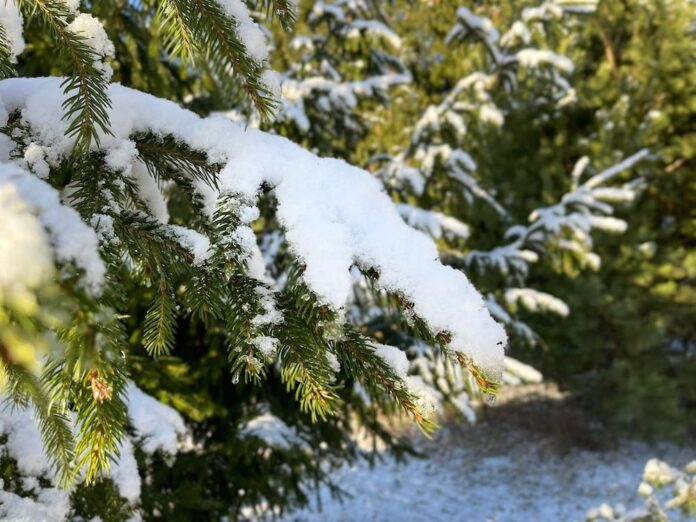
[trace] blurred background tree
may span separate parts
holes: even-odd
[[[554,99],[544,101],[526,76],[517,74],[517,91],[501,86],[488,90],[506,118],[503,126],[482,125],[479,113],[460,142],[476,163],[475,179],[499,201],[515,222],[525,222],[534,208],[555,203],[573,184],[571,173],[578,160],[587,155],[595,172],[608,168],[630,153],[648,148],[651,159],[636,166],[644,185],[630,204],[618,203],[616,216],[629,223],[625,234],[595,234],[593,248],[603,262],[596,270],[578,271],[579,266],[551,258],[532,269],[526,285],[552,293],[568,305],[571,314],[566,318],[535,314],[518,306],[518,318],[539,334],[537,343],[513,342],[510,354],[534,366],[572,392],[572,396],[611,425],[650,436],[693,436],[696,351],[694,263],[696,176],[694,171],[696,75],[693,3],[687,1],[549,2],[502,1],[481,3],[470,14],[488,17],[498,34],[498,45],[515,49],[541,46],[573,60],[573,72],[564,76],[575,91],[577,100],[556,108]],[[478,70],[490,70],[491,53],[472,30],[459,47],[446,42],[458,3],[445,1],[395,5],[386,11],[392,27],[404,39],[401,55],[414,80],[394,90],[391,103],[372,116],[373,130],[351,159],[365,165],[379,152],[395,153],[404,149],[425,106],[441,102],[461,78]],[[492,206],[480,203],[467,211],[465,202],[456,198],[457,189],[448,184],[418,200],[427,209],[444,211],[469,225],[473,236],[459,246],[463,252],[495,245],[504,224]],[[500,288],[499,281],[479,277],[480,272],[467,270],[481,289]]]

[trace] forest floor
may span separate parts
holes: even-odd
[[[341,502],[331,496],[327,488],[321,489],[311,507],[286,517],[284,522],[345,521],[376,522],[388,521],[547,522],[584,521],[588,511],[605,503],[611,506],[622,505],[629,510],[644,504],[637,492],[645,464],[650,458],[658,458],[680,468],[696,458],[696,447],[680,447],[665,443],[653,445],[631,440],[612,440],[580,412],[565,404],[565,398],[551,385],[534,385],[515,389],[500,397],[497,407],[486,408],[476,425],[448,425],[439,432],[435,440],[428,442],[414,433],[417,446],[428,458],[413,458],[401,463],[387,456],[372,467],[366,462],[345,466],[334,473],[335,481],[349,496]],[[680,520],[679,513],[670,513],[671,520]]]

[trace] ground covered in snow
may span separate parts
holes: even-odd
[[[419,447],[431,457],[399,463],[388,457],[371,469],[367,462],[341,468],[334,477],[350,496],[340,503],[325,488],[319,494],[322,510],[318,511],[316,499],[312,508],[286,517],[284,521],[473,521],[494,522],[517,521],[584,521],[588,510],[607,503],[613,506],[620,503],[630,510],[644,504],[637,491],[646,461],[656,457],[680,468],[696,457],[696,445],[681,447],[664,443],[651,446],[643,442],[611,439],[598,428],[589,428],[587,418],[565,407],[560,397],[541,387],[533,387],[531,392],[493,409],[474,427],[451,426],[443,430],[433,442],[419,441]],[[680,520],[679,513],[669,512],[671,520]]]

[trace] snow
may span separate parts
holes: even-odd
[[[577,186],[578,182],[590,163],[590,158],[587,156],[583,156],[577,160],[572,170],[571,175],[571,179],[573,180],[574,186]]]
[[[63,0],[63,2],[66,6],[72,13],[76,13],[79,11],[80,5],[80,0]]]
[[[306,443],[299,437],[295,430],[290,427],[277,417],[270,413],[266,412],[250,420],[240,431],[240,436],[245,437],[252,436],[261,440],[269,446],[285,449],[295,446],[305,447]]]
[[[283,317],[280,311],[278,311],[275,305],[275,301],[273,295],[269,289],[260,286],[255,289],[258,296],[260,304],[264,311],[263,313],[256,316],[252,319],[252,326],[257,327],[272,325],[281,323],[283,321]]]
[[[519,44],[529,44],[531,40],[531,34],[525,24],[519,20],[514,22],[510,28],[501,38],[500,42],[502,46],[509,47]]]
[[[520,303],[531,312],[551,312],[565,318],[570,312],[569,307],[561,300],[547,293],[527,288],[509,288],[505,290],[505,299],[508,304],[513,304]]]
[[[647,150],[642,149],[616,164],[600,172],[562,197],[560,202],[552,206],[535,210],[530,215],[530,226],[516,225],[509,228],[505,237],[512,240],[509,244],[495,248],[487,252],[471,251],[467,257],[468,266],[495,267],[503,273],[511,273],[515,271],[526,274],[528,270],[527,264],[536,261],[537,254],[524,247],[529,243],[540,242],[568,231],[570,239],[561,238],[558,242],[558,247],[572,251],[592,267],[598,267],[600,261],[598,256],[591,251],[592,239],[589,232],[594,228],[620,234],[625,228],[625,222],[609,215],[613,211],[612,207],[595,196],[595,192],[608,188],[603,186],[648,156]],[[633,199],[638,187],[630,182],[616,188],[625,200]],[[576,173],[576,179],[581,174]]]
[[[0,489],[0,516],[2,520],[25,521],[52,521],[61,522],[67,519],[70,506],[70,491],[54,487],[58,483],[54,468],[46,453],[32,408],[10,408],[6,406],[0,410],[0,434],[8,438],[2,449],[17,462],[19,472],[25,486],[32,486],[36,499],[22,497]],[[131,382],[127,387],[127,399],[128,415],[135,433],[133,438],[126,437],[121,442],[120,453],[112,467],[110,476],[122,497],[136,506],[141,494],[141,479],[134,453],[134,443],[138,443],[147,454],[160,450],[168,454],[174,454],[184,447],[182,440],[187,432],[182,418],[174,409],[161,403],[144,393]],[[53,486],[41,489],[37,478],[47,478]]]
[[[462,6],[457,9],[457,17],[460,23],[456,24],[447,37],[445,41],[449,43],[453,38],[461,32],[467,33],[466,29],[480,32],[485,40],[491,43],[495,43],[499,38],[499,34],[491,21],[486,17],[474,15],[468,8]]]
[[[281,79],[280,75],[276,72],[271,70],[267,70],[263,72],[263,73],[261,78],[264,84],[268,89],[272,96],[276,100],[280,100],[282,96],[282,92]]]
[[[397,377],[404,379],[407,377],[409,366],[409,362],[405,352],[398,348],[393,346],[381,344],[377,344],[375,347],[375,354],[385,361]]]
[[[350,27],[364,32],[369,35],[379,37],[385,40],[395,49],[399,49],[402,43],[401,38],[383,23],[376,20],[366,20],[358,19],[351,22]]]
[[[53,275],[53,257],[48,237],[32,209],[20,196],[15,186],[4,182],[2,175],[5,168],[4,163],[0,169],[0,267],[0,296],[10,296],[28,289],[36,288],[50,280]]]
[[[335,110],[344,111],[350,111],[356,108],[361,97],[369,97],[385,92],[391,87],[410,82],[411,78],[409,74],[403,73],[389,73],[354,81],[338,81],[317,76],[312,76],[301,80],[286,78],[282,83],[282,93],[281,104],[277,118],[281,121],[293,121],[301,131],[306,132],[310,129],[310,122],[305,109],[305,100],[325,99]],[[325,109],[330,112],[330,108]]]
[[[17,195],[33,208],[39,221],[49,234],[56,259],[62,262],[73,262],[84,271],[83,281],[86,288],[92,292],[97,292],[103,283],[106,270],[102,260],[99,255],[97,235],[92,228],[85,224],[75,210],[61,204],[58,193],[50,185],[14,165],[2,163],[0,167],[0,187],[13,187]],[[23,254],[16,252],[12,264],[4,265],[3,272],[17,271],[23,268],[13,266],[21,261]],[[28,239],[22,239],[28,248],[39,248]],[[23,217],[22,224],[34,232],[35,228],[28,224],[28,219]],[[44,266],[44,262],[40,256],[37,261],[40,266]],[[42,238],[40,233],[36,238]]]
[[[0,25],[4,30],[11,61],[16,64],[17,56],[22,53],[25,47],[25,42],[23,38],[23,18],[16,6],[14,0],[6,0],[0,3]]]
[[[138,161],[133,161],[132,167],[126,166],[127,176],[133,180],[137,186],[139,195],[148,208],[152,216],[161,223],[168,223],[170,217],[166,199],[161,190],[157,182],[149,173],[144,165]],[[109,154],[105,159],[109,160]]]
[[[16,461],[21,476],[34,479],[23,482],[29,486],[34,482],[36,487],[32,488],[37,498],[22,497],[5,490],[0,479],[0,516],[1,520],[29,522],[41,520],[60,522],[66,519],[70,507],[69,492],[56,487],[56,479],[53,468],[45,452],[40,433],[37,428],[32,409],[11,408],[5,403],[0,410],[0,434],[8,438],[2,450]],[[51,486],[39,489],[34,477],[44,477],[49,479]]]
[[[598,4],[598,0],[557,0],[557,4],[565,11],[572,13],[583,14],[590,14],[595,12]]]
[[[265,35],[259,26],[252,20],[247,7],[242,0],[217,0],[217,2],[226,14],[235,21],[237,28],[237,33],[245,47],[247,54],[260,63],[268,59],[268,48]]]
[[[41,489],[36,498],[22,497],[4,490],[2,480],[0,480],[0,515],[5,522],[62,522],[67,519],[70,508],[70,497],[65,491],[55,488]]]
[[[168,225],[167,229],[172,232],[178,242],[193,255],[194,265],[199,266],[204,264],[210,256],[210,242],[208,238],[202,234],[194,230],[182,226],[174,225]]]
[[[508,375],[507,384],[517,384],[524,383],[537,384],[543,382],[543,374],[531,366],[511,357],[505,357],[505,373]]]
[[[127,389],[127,399],[128,415],[135,430],[135,438],[147,453],[153,453],[159,450],[169,454],[175,454],[179,447],[179,439],[186,434],[186,428],[183,420],[179,414],[171,407],[161,403],[143,392],[133,383],[129,383]]]
[[[46,475],[53,478],[51,465],[44,448],[40,433],[36,427],[36,420],[32,409],[13,408],[4,403],[0,411],[0,433],[7,436],[7,441],[3,448],[16,460],[20,474],[38,476]]]
[[[345,17],[343,10],[339,6],[325,3],[321,1],[318,1],[314,3],[309,19],[312,22],[318,18],[324,15],[329,15],[335,18],[339,21],[344,21]]]
[[[504,116],[502,112],[494,105],[490,103],[487,103],[480,106],[479,111],[479,118],[481,122],[490,124],[496,127],[501,127],[504,122]]]
[[[331,496],[328,488],[323,486],[309,508],[288,514],[280,520],[291,522],[348,522],[358,519],[373,522],[404,520],[411,522],[449,522],[453,520],[508,522],[530,521],[543,522],[581,522],[602,503],[609,505],[624,504],[627,511],[641,508],[644,502],[638,492],[645,462],[656,454],[672,462],[685,462],[694,452],[664,444],[653,446],[625,439],[615,450],[592,451],[572,447],[566,454],[549,448],[550,441],[526,431],[496,430],[497,426],[483,425],[471,428],[458,437],[455,430],[441,434],[435,443],[423,443],[416,447],[428,455],[426,459],[411,458],[404,463],[387,456],[372,466],[366,461],[340,467],[331,477],[347,494],[342,503]],[[669,510],[670,520],[689,520],[674,510]]]
[[[43,148],[35,143],[33,142],[26,147],[24,157],[25,161],[32,172],[42,179],[47,179],[51,170],[45,159],[45,154]]]
[[[604,202],[617,203],[632,202],[635,198],[636,194],[635,191],[618,187],[600,187],[592,191],[593,196],[597,199]]]
[[[108,64],[104,63],[103,59],[114,56],[115,50],[114,46],[108,37],[104,28],[99,20],[91,15],[86,13],[79,13],[66,28],[73,33],[82,37],[84,42],[94,51],[95,58],[94,63],[95,68],[100,71],[108,81],[111,77],[113,72],[111,68]]]
[[[450,216],[434,211],[424,210],[408,204],[403,203],[395,205],[397,210],[407,224],[415,228],[426,232],[434,238],[438,239],[444,236],[452,238],[458,238],[465,239],[469,237],[470,231],[468,225]]]
[[[120,496],[133,503],[139,500],[141,492],[141,478],[138,471],[137,462],[135,458],[133,445],[129,439],[125,439],[121,441],[120,450],[120,454],[117,460],[113,465],[110,471],[110,476],[119,492]]]
[[[99,55],[112,57],[115,51],[113,43],[109,39],[100,21],[91,15],[86,13],[79,13],[68,26],[69,31],[81,36],[88,45]]]
[[[609,216],[591,216],[588,218],[590,224],[593,228],[609,232],[620,234],[626,231],[628,226],[626,222],[623,220]]]
[[[531,68],[537,68],[542,65],[546,64],[551,66],[566,74],[571,74],[574,69],[573,62],[568,58],[548,50],[528,48],[518,51],[515,55],[520,64],[524,67]]]
[[[442,394],[424,380],[421,376],[415,375],[411,375],[404,379],[407,391],[416,397],[416,406],[423,414],[427,418],[433,417],[440,409],[442,401]]]
[[[278,341],[277,339],[269,336],[258,336],[252,340],[252,344],[265,356],[270,358],[274,355],[277,349]]]
[[[592,189],[604,184],[622,172],[632,167],[649,156],[649,151],[646,149],[642,149],[631,155],[620,162],[610,167],[595,175],[585,183],[585,186]]]
[[[681,472],[668,464],[656,458],[652,458],[646,464],[643,474],[643,479],[647,482],[653,483],[659,486],[663,486],[679,478],[682,474]]]
[[[561,18],[563,14],[563,11],[561,7],[555,3],[551,2],[545,2],[536,7],[526,8],[522,10],[522,18],[525,22],[538,21],[542,20],[545,21]]]

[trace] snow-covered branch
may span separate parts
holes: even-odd
[[[428,322],[434,332],[445,331],[451,333],[451,348],[463,353],[481,368],[494,372],[500,367],[505,339],[503,329],[489,317],[482,299],[463,274],[440,264],[436,247],[427,237],[405,225],[377,181],[368,174],[339,160],[318,158],[284,139],[241,127],[221,118],[202,119],[170,102],[113,84],[109,90],[113,105],[110,115],[112,136],[102,136],[101,143],[113,170],[123,175],[131,171],[136,161],[131,137],[136,133],[149,132],[159,135],[170,135],[194,149],[204,151],[211,160],[223,164],[218,181],[220,192],[232,194],[246,202],[254,202],[262,185],[271,185],[278,200],[277,214],[292,250],[306,266],[303,279],[323,303],[337,309],[345,307],[351,293],[350,267],[355,264],[378,271],[380,286],[403,296],[412,303],[414,312]],[[48,158],[58,162],[72,151],[73,140],[65,136],[65,123],[59,115],[63,98],[59,78],[5,80],[0,83],[0,97],[6,114],[19,111]],[[195,186],[212,216],[218,195],[201,181],[194,181]],[[247,224],[241,224],[237,234],[249,229]]]

